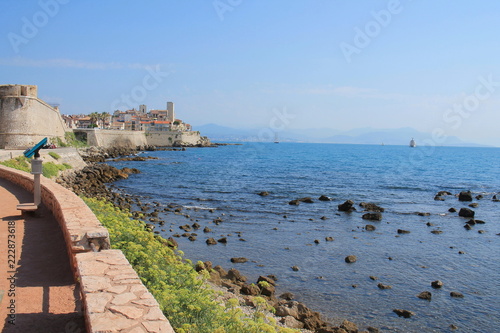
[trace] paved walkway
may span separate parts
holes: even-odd
[[[75,283],[62,233],[57,222],[49,211],[43,205],[35,216],[22,215],[16,208],[17,204],[33,201],[33,195],[5,180],[0,178],[0,329],[1,333],[23,332],[85,333],[85,326],[81,306],[79,289]],[[15,279],[8,280],[17,271]],[[13,256],[15,251],[15,260]]]

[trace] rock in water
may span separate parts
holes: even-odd
[[[382,220],[382,214],[378,212],[374,212],[376,213],[367,213],[362,216],[363,219],[368,220],[374,221],[378,221]]]
[[[459,201],[472,201],[472,195],[470,191],[463,191],[459,193]]]
[[[269,194],[269,192],[265,191],[261,191],[263,192],[258,193],[258,195],[263,196],[268,196]]]
[[[217,244],[217,242],[214,238],[210,238],[206,240],[206,244],[209,245],[213,245]]]
[[[397,314],[400,317],[409,318],[416,314],[415,313],[411,311],[407,310],[399,309],[394,309],[393,312]]]
[[[454,291],[452,291],[451,293],[450,291],[450,296],[456,298],[464,298],[464,295],[462,293]]]
[[[354,202],[351,200],[347,200],[342,204],[338,205],[338,210],[341,211],[347,212],[351,212],[356,210],[354,206],[353,208]]]
[[[418,298],[426,300],[431,301],[432,296],[431,292],[427,291],[424,291],[417,295]]]
[[[357,257],[354,255],[350,255],[346,257],[345,260],[346,263],[353,263],[357,261]]]
[[[476,213],[472,210],[468,208],[461,208],[458,215],[462,217],[473,218],[475,214]]]
[[[385,285],[381,283],[378,283],[377,287],[380,289],[384,290],[387,289],[392,289],[392,286],[388,285]]]
[[[368,203],[362,202],[358,205],[360,205],[360,207],[364,208],[365,211],[382,212],[384,212],[385,209],[373,203]]]
[[[442,281],[438,280],[431,282],[431,286],[436,289],[442,288],[444,284],[443,283]]]
[[[248,259],[244,257],[234,257],[229,260],[233,263],[244,263],[248,261]]]
[[[322,195],[317,199],[320,201],[331,201],[332,199],[327,196],[323,195]]]

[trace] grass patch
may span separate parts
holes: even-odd
[[[59,160],[60,159],[60,155],[54,152],[49,152],[48,154],[53,158],[56,160]]]
[[[43,164],[43,175],[47,178],[52,178],[57,176],[59,172],[59,171],[63,171],[67,169],[71,169],[72,167],[68,164],[56,164],[52,162],[46,162],[44,163]]]
[[[57,146],[60,147],[68,147],[83,148],[88,146],[86,142],[78,140],[75,135],[74,132],[66,132],[65,135],[65,142],[59,138],[57,138]]]
[[[0,162],[0,164],[1,164],[8,167],[27,172],[31,172],[31,166],[30,159],[27,158],[23,156],[20,156],[6,161]]]
[[[268,308],[267,302],[261,298],[255,298],[259,310],[251,317],[245,316],[239,307],[238,300],[234,299],[229,301],[224,307],[215,301],[216,295],[215,291],[209,287],[194,269],[191,261],[182,259],[182,251],[175,251],[166,246],[166,240],[152,233],[145,230],[145,223],[131,219],[129,214],[102,200],[85,198],[84,200],[104,226],[109,230],[112,248],[121,249],[140,277],[143,282],[159,303],[162,310],[167,317],[177,333],[230,333],[234,332],[243,333],[259,333],[263,332],[276,333],[290,333],[298,331],[279,327],[270,319],[266,318],[262,311]]]
[[[58,175],[59,171],[63,171],[72,168],[72,166],[66,163],[62,164],[56,164],[52,162],[46,162],[42,164],[42,175],[48,178],[52,178]],[[0,163],[2,165],[26,172],[31,173],[31,160],[23,156],[16,157],[17,158],[1,162]]]

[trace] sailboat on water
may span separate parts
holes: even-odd
[[[274,143],[279,143],[278,134],[276,133],[275,132]]]
[[[416,147],[416,143],[414,139],[415,138],[412,138],[409,145],[411,147]]]

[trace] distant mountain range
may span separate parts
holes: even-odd
[[[433,142],[432,134],[418,131],[409,127],[404,128],[390,129],[359,128],[346,131],[342,131],[333,129],[323,128],[296,130],[290,130],[276,131],[280,142],[298,142],[321,143],[355,144],[396,145],[408,145],[413,137],[418,144],[428,144]],[[200,131],[203,136],[208,136],[213,142],[269,142],[274,140],[274,134],[271,130],[234,128],[222,126],[214,124],[206,124],[208,125],[194,126],[194,130]],[[476,147],[485,146],[478,144],[465,142],[456,136],[450,136],[442,143],[433,143],[438,146],[467,146]]]

